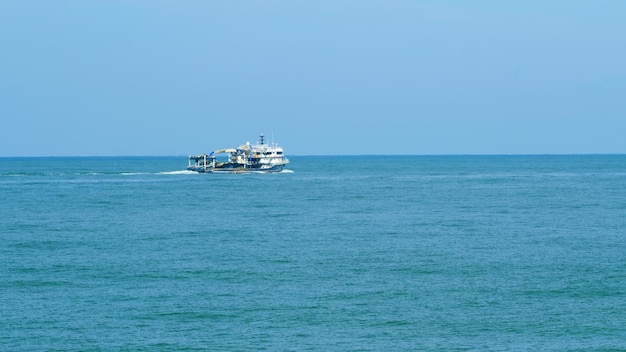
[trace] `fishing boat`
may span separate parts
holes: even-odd
[[[187,170],[203,173],[234,173],[257,172],[281,172],[289,161],[285,156],[283,149],[275,143],[269,145],[265,143],[264,135],[260,134],[260,141],[252,146],[249,142],[236,148],[228,148],[215,150],[208,154],[190,155]]]

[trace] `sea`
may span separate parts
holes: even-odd
[[[626,351],[626,155],[463,155],[459,156],[293,156],[287,170],[271,174],[200,174],[186,171],[187,157],[48,157],[0,158],[0,351]]]

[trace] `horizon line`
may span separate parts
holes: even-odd
[[[626,155],[626,153],[472,153],[453,153],[445,154],[440,154],[299,154],[287,155],[287,157],[355,157],[377,156],[381,157],[410,156],[431,157],[442,156],[440,157],[451,156],[595,156],[613,156]],[[17,158],[149,158],[172,157],[188,158],[190,155],[182,155],[171,154],[167,155],[30,155],[0,156],[0,159]]]

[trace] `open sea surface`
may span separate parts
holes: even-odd
[[[0,158],[0,351],[164,350],[194,351],[626,351],[626,155],[586,155],[582,156],[419,156],[291,157],[288,173],[217,175],[185,172],[186,157],[37,158]]]

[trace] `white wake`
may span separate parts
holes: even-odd
[[[197,174],[199,173],[194,171],[188,170],[177,170],[179,171],[174,171],[160,172],[157,174],[168,175],[176,175],[193,174]]]

